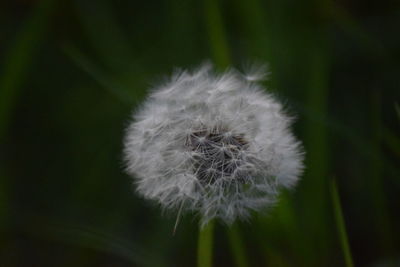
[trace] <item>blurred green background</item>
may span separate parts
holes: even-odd
[[[306,171],[296,190],[283,193],[279,205],[268,213],[255,214],[251,221],[236,223],[232,228],[217,223],[214,230],[213,266],[353,266],[387,266],[400,266],[400,63],[400,2],[393,0],[372,1],[352,0],[246,0],[151,0],[147,1],[107,0],[13,0],[0,2],[0,266],[195,266],[197,261],[198,218],[191,214],[184,215],[174,237],[172,231],[177,214],[163,214],[155,204],[144,201],[135,195],[130,178],[124,174],[121,154],[123,133],[133,108],[144,100],[149,88],[173,72],[175,67],[192,68],[209,59],[222,71],[227,65],[242,69],[254,62],[268,63],[271,74],[265,85],[285,103],[290,114],[296,116],[295,133],[304,143],[306,153]]]

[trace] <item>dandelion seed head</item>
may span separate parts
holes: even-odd
[[[210,65],[205,65],[192,72],[184,71],[176,73],[168,82],[154,88],[144,103],[133,115],[132,121],[127,129],[124,144],[124,155],[127,171],[134,179],[138,193],[145,198],[157,201],[165,209],[177,209],[181,208],[199,213],[203,224],[214,218],[218,218],[229,224],[238,218],[247,218],[252,210],[258,210],[269,207],[274,204],[281,188],[291,188],[296,185],[303,168],[303,155],[300,144],[289,130],[292,120],[284,112],[281,104],[258,83],[258,77],[262,77],[262,72],[258,69],[244,75],[234,70],[228,71],[220,75],[215,74]]]

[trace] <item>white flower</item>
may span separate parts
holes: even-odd
[[[241,74],[233,69],[218,76],[212,72],[211,66],[206,65],[193,72],[178,72],[166,83],[153,89],[151,94],[141,107],[133,116],[133,120],[126,132],[124,152],[127,172],[132,175],[137,186],[137,192],[145,198],[155,200],[164,208],[190,210],[200,213],[203,225],[212,218],[219,218],[230,224],[237,218],[246,218],[251,210],[258,210],[272,205],[275,201],[280,188],[290,188],[295,185],[302,171],[303,154],[299,143],[288,129],[292,121],[282,110],[281,104],[260,85],[257,78],[262,76],[257,69],[254,73]]]

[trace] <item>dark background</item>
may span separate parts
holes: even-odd
[[[400,166],[400,107],[400,1],[263,0],[172,0],[168,1],[84,0],[65,1],[47,0],[0,1],[0,266],[195,266],[199,218],[190,213],[183,217],[176,234],[172,235],[176,214],[163,213],[154,203],[145,202],[134,194],[131,178],[124,174],[122,160],[122,138],[133,108],[143,100],[149,88],[171,73],[177,67],[192,68],[210,59],[220,71],[230,65],[242,69],[252,63],[268,63],[271,74],[265,85],[284,102],[289,113],[298,118],[294,128],[296,136],[303,140],[306,152],[306,172],[295,191],[283,193],[280,204],[267,214],[257,214],[248,222],[237,223],[231,228],[221,224],[216,224],[213,254],[214,266],[345,266],[337,220],[338,207],[332,204],[332,181],[336,181],[351,251],[355,266],[400,266]]]

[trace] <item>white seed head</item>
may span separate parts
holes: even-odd
[[[237,71],[231,70],[219,75],[214,74],[210,65],[204,65],[194,72],[178,72],[166,83],[153,89],[149,97],[133,115],[133,119],[126,131],[124,153],[127,171],[134,179],[138,193],[145,198],[157,201],[163,208],[191,210],[199,213],[203,225],[213,218],[219,218],[229,224],[237,218],[247,218],[251,210],[258,210],[273,205],[281,188],[291,188],[296,184],[303,168],[303,155],[300,144],[290,132],[291,119],[283,112],[281,104],[260,85],[255,77],[262,77],[258,69],[253,73],[241,74]]]

